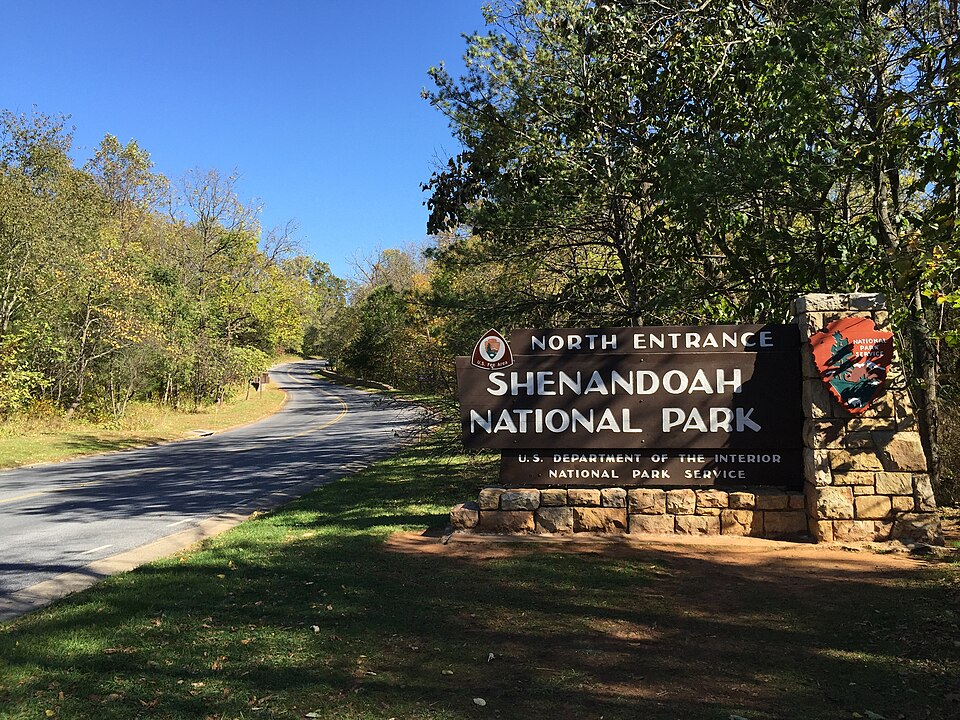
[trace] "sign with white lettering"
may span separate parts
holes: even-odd
[[[785,375],[798,377],[799,356],[791,353],[723,353],[707,359],[697,354],[605,355],[601,357],[539,357],[514,355],[514,365],[506,371],[478,372],[462,359],[458,360],[458,375],[465,446],[470,448],[521,449],[561,447],[583,449],[614,448],[765,448],[799,444],[801,433],[799,382],[780,385],[786,365],[798,366]]]
[[[867,409],[872,401],[882,393],[893,356],[893,332],[879,330],[872,319],[857,317],[846,317],[830,323],[822,332],[812,335],[810,341],[815,363],[821,374],[821,378],[835,398],[851,413],[860,414]]]
[[[697,353],[740,352],[754,353],[799,350],[799,333],[796,325],[768,324],[761,325],[703,326],[698,327],[676,326],[664,326],[629,328],[514,330],[511,334],[511,346],[515,355],[607,353],[616,354],[645,353]]]
[[[729,487],[775,485],[796,489],[802,488],[802,458],[799,448],[775,451],[707,450],[681,451],[674,450],[660,451],[504,451],[501,460],[501,478],[516,486],[562,485],[581,486],[677,486],[706,485]]]
[[[500,478],[509,484],[605,484],[634,485],[795,484],[799,477],[802,425],[798,327],[792,325],[519,330],[512,332],[513,365],[499,369],[477,367],[468,357],[456,359],[463,434],[465,447],[505,450]],[[679,459],[695,450],[704,460]],[[599,457],[630,457],[626,460],[603,460]]]

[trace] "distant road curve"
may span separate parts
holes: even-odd
[[[184,545],[211,531],[211,518],[230,519],[216,524],[216,531],[237,522],[255,509],[276,506],[312,488],[351,473],[399,449],[413,429],[418,416],[415,408],[383,402],[378,396],[329,383],[312,375],[319,366],[317,360],[281,364],[270,371],[272,381],[289,394],[281,411],[254,424],[198,439],[45,465],[0,472],[0,620],[8,619],[94,581],[108,573],[150,559],[158,547],[173,553],[180,537]],[[137,548],[153,547],[145,552],[138,559]]]

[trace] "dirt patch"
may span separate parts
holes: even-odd
[[[810,575],[836,578],[838,573],[857,573],[888,570],[914,570],[924,566],[926,562],[903,552],[886,552],[881,544],[867,545],[818,544],[776,541],[756,538],[722,537],[700,538],[696,537],[628,536],[610,538],[599,536],[505,536],[453,534],[445,544],[442,539],[417,533],[400,533],[390,537],[385,545],[389,551],[404,553],[425,553],[463,559],[480,560],[509,556],[518,552],[534,552],[603,554],[612,557],[628,557],[647,552],[678,558],[693,558],[723,565],[768,567],[772,564],[792,569],[803,569]]]
[[[729,537],[664,539],[660,536],[635,536],[612,538],[596,536],[532,536],[452,535],[447,542],[415,533],[393,535],[387,542],[387,550],[403,553],[421,553],[480,563],[521,553],[572,553],[622,559],[655,559],[659,564],[674,569],[676,581],[670,585],[677,599],[708,595],[716,602],[733,601],[743,593],[744,585],[754,579],[765,584],[774,583],[799,595],[816,596],[825,592],[824,583],[865,583],[888,587],[930,566],[930,559],[901,552],[885,552],[881,545],[822,545],[751,538]]]
[[[498,685],[488,670],[475,679],[500,706],[515,708],[504,717],[523,717],[524,688],[550,686],[571,699],[571,708],[555,717],[805,718],[960,718],[960,684],[954,671],[959,665],[956,589],[960,581],[955,565],[863,547],[796,543],[747,538],[573,537],[452,535],[448,541],[414,534],[397,534],[387,541],[385,551],[420,559],[442,574],[444,567],[457,567],[509,592],[505,577],[524,586],[526,606],[498,602],[466,619],[464,635],[482,647],[498,648],[509,661],[509,675],[523,681]],[[559,583],[557,569],[567,562],[579,568]],[[546,602],[550,609],[538,617],[534,604]],[[585,713],[593,702],[605,712]]]

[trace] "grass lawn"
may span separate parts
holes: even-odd
[[[194,430],[218,431],[253,422],[276,411],[282,404],[286,395],[273,384],[264,386],[263,393],[251,393],[249,400],[242,394],[219,407],[213,406],[197,412],[180,412],[145,404],[137,405],[130,408],[120,429],[79,421],[70,421],[57,417],[38,419],[22,419],[0,424],[0,469],[43,462],[59,461],[78,456],[106,452],[185,438]]]
[[[433,440],[249,522],[202,546],[105,581],[97,587],[0,628],[0,718],[232,718],[426,719],[499,718],[688,719],[947,718],[960,716],[960,574],[955,565],[927,565],[901,558],[832,551],[839,559],[807,565],[798,558],[728,562],[710,551],[670,552],[653,546],[564,543],[471,543],[418,537],[423,528],[444,526],[449,505],[473,495],[493,467],[447,453]]]

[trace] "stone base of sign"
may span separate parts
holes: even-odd
[[[887,378],[885,392],[872,401],[866,410],[855,415],[841,405],[828,390],[814,362],[809,339],[833,321],[848,317],[871,318],[879,330],[889,330],[889,319],[882,294],[853,293],[849,294],[810,294],[797,299],[794,308],[802,339],[804,425],[804,465],[806,508],[809,534],[817,541],[869,541],[900,540],[904,542],[944,544],[917,423],[896,353]]]
[[[465,532],[505,534],[541,534],[604,533],[708,535],[730,535],[772,538],[803,538],[809,534],[803,493],[767,489],[721,490],[712,489],[590,488],[509,489],[489,487],[480,491],[480,502],[459,504],[451,512],[451,524],[454,530]]]

